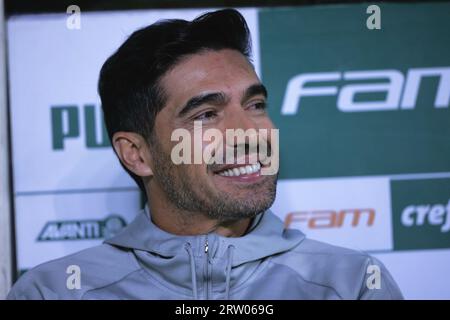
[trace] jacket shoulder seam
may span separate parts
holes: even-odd
[[[133,273],[137,271],[139,271],[143,268],[135,261],[135,258],[133,254],[129,251],[128,250],[127,255],[130,256],[130,257],[135,268],[136,269],[134,269],[127,273],[122,277],[107,284],[94,288],[92,288],[86,291],[81,295],[80,299],[83,299],[84,296],[89,293],[96,290],[102,289],[115,284],[121,281]],[[112,245],[107,244],[109,246],[110,246]],[[116,246],[112,246],[113,247],[115,247]]]
[[[94,288],[92,288],[84,292],[80,297],[81,301],[83,299],[85,295],[94,291],[103,289],[118,283],[126,278],[132,274],[141,270],[142,269],[136,269],[134,270],[129,272],[119,279],[102,286]]]

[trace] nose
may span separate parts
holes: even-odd
[[[253,163],[257,160],[253,159],[257,152],[258,140],[258,128],[257,124],[249,112],[242,108],[239,103],[230,108],[229,107],[225,120],[225,148],[227,156],[231,157],[231,153],[237,158],[241,158],[246,154],[252,155],[252,159],[248,159]]]
[[[225,123],[225,129],[241,129],[245,131],[249,129],[258,129],[255,122],[246,110],[245,110],[239,105],[237,105],[230,109],[226,116]]]

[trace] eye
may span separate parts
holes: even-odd
[[[212,119],[217,116],[216,112],[214,111],[206,111],[195,117],[194,120],[207,120]]]
[[[265,110],[267,107],[267,103],[263,101],[259,101],[261,102],[257,102],[250,105],[249,108],[251,110]]]

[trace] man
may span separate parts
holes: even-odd
[[[277,173],[263,174],[263,170],[269,168],[276,160],[276,142],[270,135],[258,141],[258,149],[252,148],[248,139],[237,143],[234,138],[215,145],[211,154],[215,156],[225,150],[232,150],[233,161],[204,161],[188,163],[192,155],[185,149],[185,163],[174,163],[174,149],[179,141],[172,138],[176,129],[195,136],[200,122],[202,130],[213,129],[226,136],[227,129],[255,130],[257,136],[275,130],[266,110],[267,93],[250,62],[249,32],[243,17],[235,10],[228,9],[205,14],[190,22],[179,20],[162,21],[135,32],[105,63],[100,73],[99,88],[105,119],[112,145],[124,168],[135,180],[148,199],[146,207],[129,226],[103,244],[39,266],[24,274],[8,295],[10,299],[398,299],[403,297],[391,276],[380,262],[366,254],[329,245],[308,239],[298,230],[284,229],[283,224],[269,209],[275,198]],[[79,282],[70,284],[65,270],[73,265],[79,272]],[[269,162],[262,160],[259,143],[267,145]],[[201,139],[200,154],[208,147],[207,139]],[[187,144],[196,150],[195,141]]]

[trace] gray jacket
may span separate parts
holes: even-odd
[[[160,229],[152,223],[147,206],[135,220],[115,236],[98,246],[42,264],[25,273],[17,282],[8,295],[9,299],[225,299],[402,299],[402,295],[394,280],[381,262],[364,253],[334,246],[308,239],[299,230],[285,229],[282,221],[269,210],[258,215],[254,220],[249,232],[242,237],[232,238],[223,237],[213,233],[193,236],[175,236]],[[69,266],[79,267],[79,286],[70,285],[73,275],[66,273]],[[377,281],[372,273],[374,266],[379,272]]]

